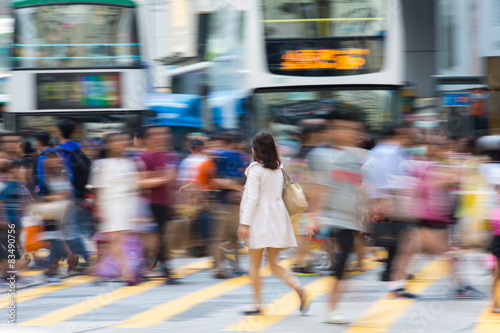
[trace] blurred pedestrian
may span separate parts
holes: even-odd
[[[257,315],[262,313],[261,280],[259,270],[264,252],[267,252],[268,262],[273,273],[296,291],[301,300],[300,310],[305,313],[308,309],[312,298],[303,287],[297,277],[290,271],[278,265],[277,260],[281,250],[297,246],[289,214],[282,199],[282,193],[284,178],[281,168],[281,161],[273,137],[267,133],[259,133],[254,136],[253,143],[253,155],[254,161],[245,172],[247,179],[241,204],[240,225],[237,236],[248,244],[250,258],[250,272],[254,293],[254,307],[243,314],[248,315]]]
[[[33,147],[30,141],[26,140],[22,140],[19,144],[18,148],[20,157],[20,161],[21,165],[25,170],[26,179],[24,183],[33,195],[35,193],[36,183],[35,177],[36,173],[36,162],[37,156],[36,151]]]
[[[324,144],[324,137],[327,129],[326,120],[312,119],[302,121],[302,143],[299,151],[295,156],[284,163],[288,173],[293,180],[300,184],[308,199],[311,195],[311,179],[312,175],[307,157],[310,152],[315,148]],[[306,229],[308,222],[308,216],[307,211],[294,218],[297,220],[296,232],[298,245],[293,270],[295,274],[301,276],[312,276],[318,274],[307,261],[308,248],[311,241]]]
[[[319,147],[312,150],[308,155],[309,165],[313,173],[309,212],[308,216],[309,220],[307,228],[310,236],[318,234],[321,226],[327,226],[330,230],[330,237],[334,238],[339,249],[335,258],[334,270],[332,274],[334,277],[332,289],[324,321],[333,324],[344,324],[350,322],[336,310],[341,296],[345,268],[348,257],[354,247],[354,241],[355,233],[361,230],[357,215],[358,210],[356,206],[361,195],[362,175],[361,171],[362,163],[360,155],[353,152],[354,148],[363,132],[365,125],[350,114],[333,114],[329,126],[331,143],[330,147]]]
[[[139,212],[139,177],[135,163],[125,155],[129,142],[128,135],[123,133],[111,133],[104,136],[104,153],[101,159],[96,160],[92,166],[92,171],[89,183],[96,197],[96,213],[98,220],[98,230],[105,238],[109,245],[109,252],[118,263],[120,274],[129,285],[137,284],[138,280],[138,272],[133,270],[137,263],[133,262],[134,258],[130,258],[125,248],[127,234],[136,229],[135,223]]]
[[[180,162],[178,170],[178,177],[179,185],[183,186],[196,181],[198,176],[201,163],[207,160],[208,158],[205,153],[205,145],[203,141],[195,139],[190,142],[190,154]]]
[[[0,135],[0,145],[1,143],[0,152],[0,158],[11,160],[15,160],[21,157],[18,147],[19,143],[21,142],[22,138],[19,134],[15,133],[11,133],[7,132]]]
[[[456,205],[456,199],[453,193],[459,181],[459,174],[458,169],[452,167],[451,163],[445,161],[448,145],[446,138],[437,136],[427,137],[427,160],[416,163],[414,168],[416,177],[414,192],[415,216],[420,219],[419,233],[420,245],[423,251],[436,255],[447,254],[455,298],[476,298],[480,297],[480,292],[468,284],[464,282],[458,272],[459,257],[457,248],[452,248],[450,244],[450,230],[454,227],[456,220],[454,216]]]
[[[494,313],[500,313],[500,136],[486,136],[477,140],[476,146],[478,151],[485,154],[489,157],[489,161],[481,164],[480,171],[486,183],[486,193],[489,193],[488,198],[488,205],[490,210],[489,214],[492,225],[493,238],[492,243],[492,254],[496,262],[496,265],[493,282],[492,295],[493,302],[491,310]]]
[[[210,241],[211,253],[214,258],[214,272],[215,278],[222,279],[245,274],[245,272],[240,268],[238,250],[242,247],[238,240],[237,232],[239,224],[240,202],[243,189],[245,162],[242,153],[237,150],[237,146],[236,133],[232,133],[228,132],[218,137],[221,143],[220,147],[215,147],[209,151],[210,160],[203,163],[201,167],[199,181],[204,189],[209,189],[213,190],[210,205],[210,211],[212,215],[211,240]],[[229,256],[230,270],[224,269],[223,264]]]
[[[48,269],[45,273],[47,283],[52,284],[60,284],[59,269],[59,262],[61,258],[67,258],[68,262],[68,271],[70,271],[78,264],[78,256],[72,253],[66,241],[64,229],[71,211],[70,207],[73,196],[74,189],[71,183],[70,176],[65,164],[57,152],[53,151],[47,151],[43,156],[44,158],[40,161],[43,178],[44,190],[40,197],[42,202],[37,205],[39,214],[44,218],[45,228],[45,240],[49,241],[51,245],[51,251],[49,257],[49,265]]]
[[[172,218],[174,213],[173,208],[174,201],[173,194],[173,185],[177,177],[176,166],[176,158],[174,153],[168,151],[171,139],[170,128],[157,125],[146,125],[141,129],[140,138],[144,147],[144,151],[138,156],[144,166],[144,170],[141,170],[141,187],[145,196],[149,203],[154,220],[157,237],[157,247],[154,262],[158,261],[159,265],[165,276],[167,284],[174,284],[178,281],[172,276],[168,262],[170,258],[167,240],[167,232],[168,224]]]
[[[417,220],[409,210],[409,205],[413,179],[413,169],[405,150],[411,143],[411,131],[406,125],[392,124],[384,127],[382,137],[377,144],[371,151],[371,157],[363,167],[367,172],[365,177],[370,203],[370,210],[376,220],[373,224],[376,245],[386,247],[388,251],[388,257],[386,268],[382,274],[381,281],[392,281],[388,286],[392,298],[416,298],[417,296],[405,290],[405,281],[409,275],[407,271],[412,259],[419,249],[418,237]]]
[[[5,180],[5,187],[0,193],[1,209],[2,217],[7,219],[0,226],[0,260],[13,259],[7,254],[13,254],[15,261],[15,269],[6,269],[6,263],[0,265],[5,266],[5,271],[13,271],[20,272],[25,269],[29,263],[29,259],[26,258],[20,262],[22,252],[24,253],[22,244],[23,234],[21,219],[26,212],[26,206],[33,200],[30,193],[23,183],[23,176],[24,170],[21,163],[18,159],[17,161],[6,161],[3,166],[3,172],[9,175]],[[14,244],[14,249],[9,248],[9,244]],[[16,240],[13,242],[7,239],[12,237]],[[19,277],[15,280],[18,281]]]
[[[83,256],[86,262],[89,262],[89,255],[83,239],[83,228],[92,229],[91,221],[83,219],[82,211],[85,210],[83,203],[86,191],[85,186],[87,185],[90,172],[91,161],[84,153],[80,144],[71,139],[76,129],[76,125],[73,121],[66,119],[59,119],[57,123],[57,133],[59,144],[55,149],[64,162],[69,173],[70,180],[73,188],[73,194],[70,201],[68,213],[66,216],[65,227],[63,231],[68,244],[73,251]]]

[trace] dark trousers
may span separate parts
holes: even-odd
[[[158,258],[159,262],[163,264],[164,269],[168,272],[167,262],[169,258],[168,251],[168,247],[166,235],[169,217],[168,210],[168,206],[159,204],[150,204],[151,211],[158,228],[159,240],[159,249]]]
[[[352,250],[354,246],[354,231],[349,229],[342,229],[335,232],[334,235],[340,250],[340,253],[336,256],[335,260],[334,269],[332,276],[333,276],[340,280],[342,279],[344,271],[348,257]]]
[[[389,247],[386,247],[386,248],[388,252],[388,256],[386,264],[386,268],[385,271],[388,276],[390,276],[391,272],[392,272],[394,259],[396,255],[397,251],[397,246],[393,246]]]

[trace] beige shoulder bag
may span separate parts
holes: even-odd
[[[284,179],[284,183],[282,195],[283,200],[290,216],[292,217],[305,211],[308,207],[308,203],[305,195],[303,190],[299,184],[293,182],[283,169],[281,169]]]

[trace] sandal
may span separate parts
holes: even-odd
[[[306,289],[302,289],[302,292],[300,298],[301,302],[300,307],[300,311],[302,314],[306,314],[310,309],[311,304],[313,299],[312,294],[309,293]]]
[[[262,313],[262,312],[260,308],[255,308],[257,309],[243,311],[242,314],[246,316],[259,315],[263,314]]]

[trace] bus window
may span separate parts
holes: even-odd
[[[380,71],[384,64],[384,43],[387,27],[387,0],[357,0],[347,1],[325,0],[310,0],[297,3],[286,0],[263,0],[263,21],[269,71],[274,74],[296,76],[331,76],[354,75],[373,73]]]
[[[263,0],[263,13],[266,38],[303,38],[326,37],[369,36],[383,35],[387,27],[387,0],[355,0],[349,1],[327,0],[305,0],[300,2],[292,2],[288,0]]]
[[[15,10],[16,25],[14,34],[13,55],[13,68],[62,68],[136,67],[140,66],[139,45],[133,8],[107,5],[85,4],[61,4],[20,8]]]

